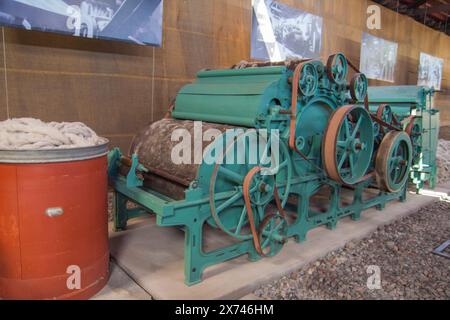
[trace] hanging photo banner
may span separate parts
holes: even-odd
[[[368,78],[378,80],[393,82],[395,81],[395,71],[397,59],[398,45],[397,43],[373,36],[363,32],[362,40],[360,69]]]
[[[420,56],[419,74],[418,85],[421,86],[425,86],[432,87],[437,90],[441,89],[442,76],[443,70],[444,60],[440,58],[429,55],[425,53],[421,53]]]
[[[153,45],[160,46],[162,41],[163,0],[0,0],[0,25],[8,26],[31,30],[61,33],[74,36],[92,38],[125,41],[143,45]]]
[[[323,18],[285,5],[272,0],[252,0],[253,10],[251,54],[252,58],[260,60],[281,61],[291,58],[316,58],[320,56],[322,41]]]

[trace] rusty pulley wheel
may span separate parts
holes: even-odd
[[[363,107],[355,105],[346,105],[335,110],[331,117],[324,136],[322,148],[324,167],[329,177],[339,183],[347,185],[352,185],[361,181],[366,174],[371,161],[374,145],[374,136],[373,123],[369,112]]]
[[[393,125],[394,123],[394,115],[390,106],[385,104],[383,104],[378,107],[376,115],[378,119],[379,119],[386,123]],[[380,131],[383,135],[385,132],[386,130],[387,129],[382,126],[380,126]]]
[[[403,188],[408,179],[412,160],[412,146],[410,137],[406,132],[390,131],[384,138],[378,150],[376,161],[376,177],[380,189],[386,192],[398,192]]]

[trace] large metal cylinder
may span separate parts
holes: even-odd
[[[97,293],[107,283],[109,271],[109,259],[107,217],[107,144],[95,147],[65,150],[33,151],[0,151],[0,299],[87,299]]]

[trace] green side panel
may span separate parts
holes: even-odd
[[[380,104],[386,104],[390,105],[393,111],[397,116],[404,117],[409,116],[414,109],[421,110],[425,110],[427,106],[427,99],[432,93],[432,91],[426,87],[422,86],[382,86],[378,87],[369,87],[368,92],[369,96],[370,112],[376,112]]]
[[[199,103],[199,95],[179,95],[176,101],[182,101],[183,106],[191,105],[188,109],[178,108],[173,114],[174,118],[227,124],[239,126],[251,127],[255,126],[256,119],[261,102],[261,96],[257,95],[230,96],[226,95],[221,96],[217,95],[204,96]]]
[[[281,104],[289,99],[289,91],[287,79],[289,72],[286,67],[269,67],[238,70],[223,70],[203,71],[199,73],[195,82],[182,88],[177,96],[175,108],[172,117],[179,119],[194,120],[250,127],[255,127],[257,122],[268,114],[270,106],[274,105],[275,98]]]
[[[426,96],[430,90],[425,87],[421,86],[379,86],[377,87],[369,87],[368,91],[370,103],[388,103],[393,104],[398,103],[403,104],[415,104],[424,105],[426,101]]]
[[[423,164],[432,168],[436,167],[436,156],[438,143],[440,124],[440,114],[436,110],[432,110],[429,112],[425,112],[423,115],[423,126],[424,130],[422,138]]]

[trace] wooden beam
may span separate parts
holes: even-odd
[[[428,0],[419,0],[414,3],[408,5],[406,6],[410,9],[420,8],[419,7],[427,3]]]

